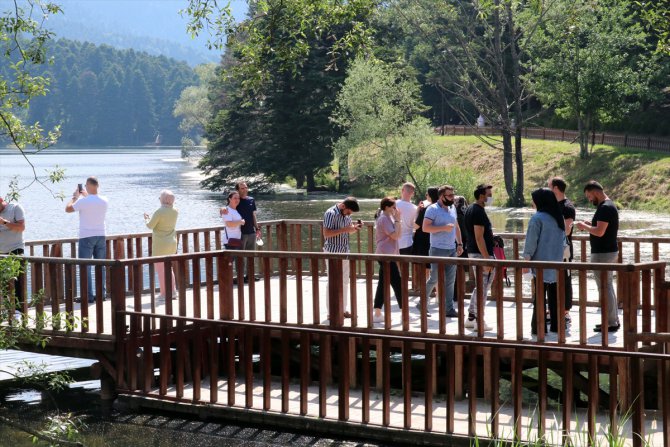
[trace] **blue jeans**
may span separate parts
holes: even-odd
[[[449,312],[454,309],[454,289],[457,267],[455,264],[447,264],[445,267],[445,289],[442,294],[441,298],[445,303],[445,311]],[[429,294],[438,282],[439,271],[437,263],[431,263],[430,275],[426,285],[426,293]],[[446,249],[434,247],[431,247],[429,251],[429,256],[436,257],[457,257],[456,253],[456,249]]]
[[[91,236],[93,237],[80,238],[78,244],[78,250],[79,258],[86,259],[106,259],[106,240],[105,236]],[[87,266],[88,292],[88,302],[91,303],[95,301],[94,294],[92,274],[92,266]],[[105,269],[103,266],[102,271],[102,296],[104,300],[106,294],[105,273]]]
[[[483,274],[483,292],[482,294],[484,302],[485,302],[490,289],[494,279],[496,271],[493,269],[488,273]],[[472,293],[468,310],[468,313],[477,316],[477,290],[476,286]],[[479,259],[483,259],[482,255],[478,253],[469,253],[468,256],[470,258]],[[492,255],[489,259],[494,259]]]

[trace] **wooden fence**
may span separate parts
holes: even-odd
[[[658,152],[670,152],[670,138],[621,134],[617,134],[602,132],[590,133],[589,141],[593,144],[606,144],[620,147],[642,149]],[[578,139],[579,135],[578,131],[561,129],[528,127],[524,127],[521,134],[524,138],[574,142]],[[475,135],[500,136],[500,129],[494,126],[488,126],[482,127],[459,125],[446,125],[435,129],[436,132],[445,135]]]

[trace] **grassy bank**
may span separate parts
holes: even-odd
[[[537,187],[546,185],[547,179],[555,174],[565,178],[569,185],[567,195],[579,205],[586,204],[582,192],[584,184],[591,179],[596,179],[604,186],[609,196],[624,208],[663,212],[670,210],[670,154],[666,154],[604,145],[595,145],[591,159],[583,160],[578,157],[579,145],[563,142],[523,139],[525,194],[530,204],[530,193]],[[482,143],[477,137],[441,136],[436,138],[438,148],[436,168],[444,174],[444,182],[449,182],[449,171],[455,166],[468,168],[480,176],[480,180],[493,184],[496,205],[504,205],[507,200],[502,169],[502,152]],[[471,193],[467,192],[469,201]]]

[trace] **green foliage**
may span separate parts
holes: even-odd
[[[32,436],[33,444],[47,440],[52,447],[57,447],[62,444],[62,440],[70,442],[76,442],[80,437],[81,430],[85,428],[85,424],[71,413],[59,414],[53,416],[49,416],[47,426],[36,435]]]
[[[547,18],[529,40],[533,62],[533,70],[529,77],[533,83],[535,92],[546,107],[555,107],[555,111],[559,116],[576,118],[580,132],[580,155],[585,159],[588,155],[588,135],[600,124],[612,122],[638,109],[642,101],[653,93],[650,85],[659,68],[657,58],[651,57],[647,47],[647,37],[631,9],[630,3],[617,0],[560,0],[549,12]]]
[[[375,188],[383,188],[396,186],[409,178],[416,184],[419,191],[424,191],[427,186],[423,178],[416,175],[419,168],[428,176],[432,164],[429,158],[433,134],[428,121],[418,115],[425,109],[421,103],[418,84],[411,73],[383,62],[359,57],[353,63],[348,72],[344,85],[337,98],[338,106],[333,115],[333,121],[340,125],[345,134],[337,141],[336,146],[341,166],[348,166],[348,178],[361,181]]]
[[[209,93],[210,85],[214,82],[216,66],[212,64],[196,66],[195,71],[198,77],[198,84],[193,86],[186,87],[181,93],[179,98],[175,103],[173,113],[174,116],[182,119],[178,127],[189,141],[182,146],[198,145],[203,143],[202,138],[205,128],[211,118],[212,112],[212,106],[209,97]]]
[[[657,52],[664,53],[670,55],[670,0],[659,0],[647,1],[635,1],[636,5],[641,9],[643,19],[646,21],[646,25],[648,30],[656,35],[658,39],[657,46]]]
[[[210,189],[223,189],[243,177],[257,187],[293,176],[298,187],[315,188],[315,174],[332,162],[332,143],[338,136],[336,127],[329,120],[348,62],[367,40],[368,33],[366,23],[374,5],[373,0],[357,0],[344,3],[332,0],[296,0],[291,2],[269,0],[251,3],[250,18],[232,27],[228,37],[227,54],[212,95],[215,100],[214,117],[207,129],[209,148],[200,165],[209,177],[203,184]],[[194,18],[209,23],[214,19],[203,12],[214,3],[205,1],[192,1],[191,5],[200,9],[190,12]]]

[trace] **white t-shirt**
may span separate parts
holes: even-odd
[[[401,200],[396,200],[396,207],[401,211],[401,223],[402,227],[401,232],[401,236],[399,240],[399,249],[403,249],[412,246],[413,240],[414,225],[415,223],[417,206],[409,202]]]
[[[106,213],[108,208],[108,201],[106,197],[96,194],[90,194],[87,196],[79,199],[72,205],[75,211],[79,211],[79,239],[94,236],[105,236],[106,233],[105,224]]]
[[[242,225],[236,226],[226,226],[226,231],[224,232],[225,242],[223,243],[227,243],[229,238],[234,238],[241,239],[242,235],[241,231]],[[241,216],[235,208],[228,207],[228,213],[222,216],[225,223],[226,222],[236,222],[242,220]]]

